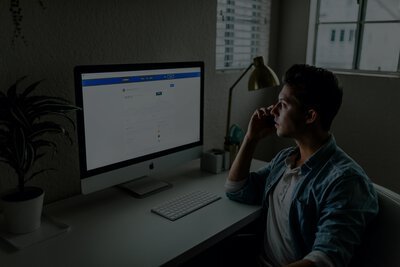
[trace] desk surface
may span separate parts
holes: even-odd
[[[228,172],[213,174],[199,171],[200,161],[194,161],[160,177],[174,186],[169,189],[149,196],[143,199],[135,199],[128,194],[116,188],[111,188],[88,195],[82,195],[50,204],[45,207],[45,212],[52,217],[71,226],[69,231],[53,238],[20,250],[12,250],[4,241],[0,240],[0,266],[145,266],[176,265],[194,256],[225,238],[257,218],[260,213],[260,207],[241,204],[227,199],[224,192],[224,183]],[[222,197],[222,199],[173,222],[151,212],[151,208],[175,197],[197,189],[209,191]],[[264,162],[253,160],[252,169],[257,169],[262,166]]]

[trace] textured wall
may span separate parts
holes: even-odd
[[[44,0],[45,10],[40,6],[39,1],[19,0],[23,13],[22,30],[28,44],[16,39],[15,47],[11,45],[13,30],[11,15],[9,11],[9,1],[3,0],[0,4],[0,90],[4,90],[20,76],[29,75],[28,82],[45,79],[41,87],[43,93],[65,97],[74,103],[73,66],[82,64],[126,63],[182,61],[200,60],[205,62],[206,69],[205,80],[205,148],[222,147],[225,128],[228,89],[241,72],[215,73],[215,45],[216,1],[208,0],[201,1],[191,0],[118,0]],[[60,145],[60,152],[52,159],[48,158],[42,162],[43,166],[57,168],[58,171],[45,174],[35,179],[32,184],[43,186],[46,191],[46,203],[80,193],[78,154],[77,145],[69,146],[61,140],[57,140]],[[238,122],[242,127],[246,126],[249,114],[255,106],[263,103],[262,99],[271,98],[272,92],[263,92],[250,95],[242,92],[240,107],[234,106],[232,120]],[[0,192],[15,185],[13,174],[5,165],[0,165]],[[245,83],[238,85],[237,91],[244,91]]]

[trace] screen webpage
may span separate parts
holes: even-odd
[[[148,70],[82,74],[83,103],[87,170],[91,170],[101,167],[139,157],[176,147],[200,141],[201,99],[201,68],[185,68],[180,69]]]

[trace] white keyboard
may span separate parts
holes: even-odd
[[[168,219],[174,221],[209,204],[222,198],[206,191],[194,191],[176,198],[166,202],[150,210],[151,211]]]

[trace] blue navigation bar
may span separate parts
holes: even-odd
[[[202,76],[200,72],[191,72],[187,73],[182,73],[162,74],[150,75],[136,76],[120,77],[106,78],[90,79],[82,80],[82,86],[91,86],[106,85],[126,83],[144,82],[164,80],[168,80],[188,78],[198,77]]]

